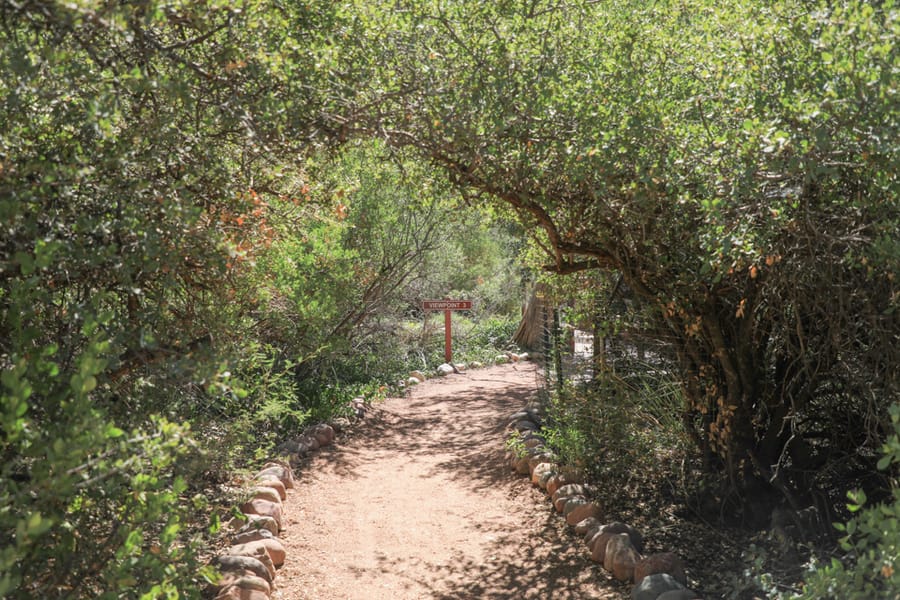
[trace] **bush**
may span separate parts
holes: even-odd
[[[683,452],[685,439],[682,426],[673,416],[678,414],[682,398],[675,383],[667,376],[648,371],[630,374],[627,379],[607,369],[596,374],[590,387],[566,386],[551,398],[548,411],[549,423],[546,430],[549,441],[564,462],[582,470],[593,480],[624,484],[643,473],[663,475],[658,468],[661,459]],[[615,484],[603,488],[615,490]]]
[[[644,319],[647,335],[665,344],[681,379],[692,437],[704,455],[704,464],[740,494],[769,482],[804,504],[825,493],[827,471],[847,479],[869,468],[887,407],[898,398],[898,225],[900,218],[895,43],[900,31],[897,2],[779,0],[763,3],[728,0],[662,1],[619,0],[610,2],[574,2],[542,10],[532,3],[454,2],[437,18],[416,5],[374,13],[377,34],[362,41],[380,65],[373,86],[395,91],[372,118],[392,143],[413,146],[460,184],[516,211],[550,270],[564,275],[594,270],[616,273]]]
[[[846,554],[841,558],[834,558],[826,564],[813,564],[800,593],[778,595],[783,600],[792,599],[815,600],[896,600],[900,594],[900,487],[895,476],[890,500],[866,508],[866,494],[860,490],[849,492],[849,510],[857,514],[846,523],[834,525],[845,535],[840,542],[840,549]],[[878,465],[880,469],[885,469],[896,475],[900,460],[900,405],[894,404],[890,409],[893,433],[883,446],[883,455]]]

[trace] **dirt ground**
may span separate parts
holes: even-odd
[[[569,531],[540,491],[511,471],[504,460],[505,420],[536,394],[538,373],[533,364],[521,363],[476,370],[426,382],[412,389],[408,396],[376,404],[369,418],[350,435],[339,437],[337,445],[321,450],[299,469],[297,485],[285,503],[285,532],[281,535],[289,556],[277,579],[276,598],[286,600],[473,599],[530,598],[553,599],[625,599],[627,590],[591,561],[582,540]]]

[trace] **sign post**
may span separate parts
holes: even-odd
[[[447,363],[451,363],[452,357],[452,335],[451,312],[458,310],[470,310],[472,307],[472,300],[446,300],[424,300],[422,306],[425,311],[443,310],[445,317],[445,359]]]

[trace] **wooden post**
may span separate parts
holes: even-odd
[[[424,311],[435,310],[443,310],[445,315],[445,359],[447,363],[451,363],[452,357],[452,341],[451,318],[451,312],[455,310],[468,310],[472,309],[472,300],[455,300],[445,299],[443,300],[424,300],[422,306]]]
[[[452,356],[452,351],[451,310],[444,310],[445,318],[445,361],[449,364],[451,364]]]

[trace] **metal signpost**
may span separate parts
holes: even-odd
[[[445,359],[447,363],[451,364],[452,357],[451,324],[451,312],[458,310],[470,310],[472,307],[472,300],[453,300],[445,299],[443,300],[424,300],[422,306],[425,311],[443,310],[445,315]]]

